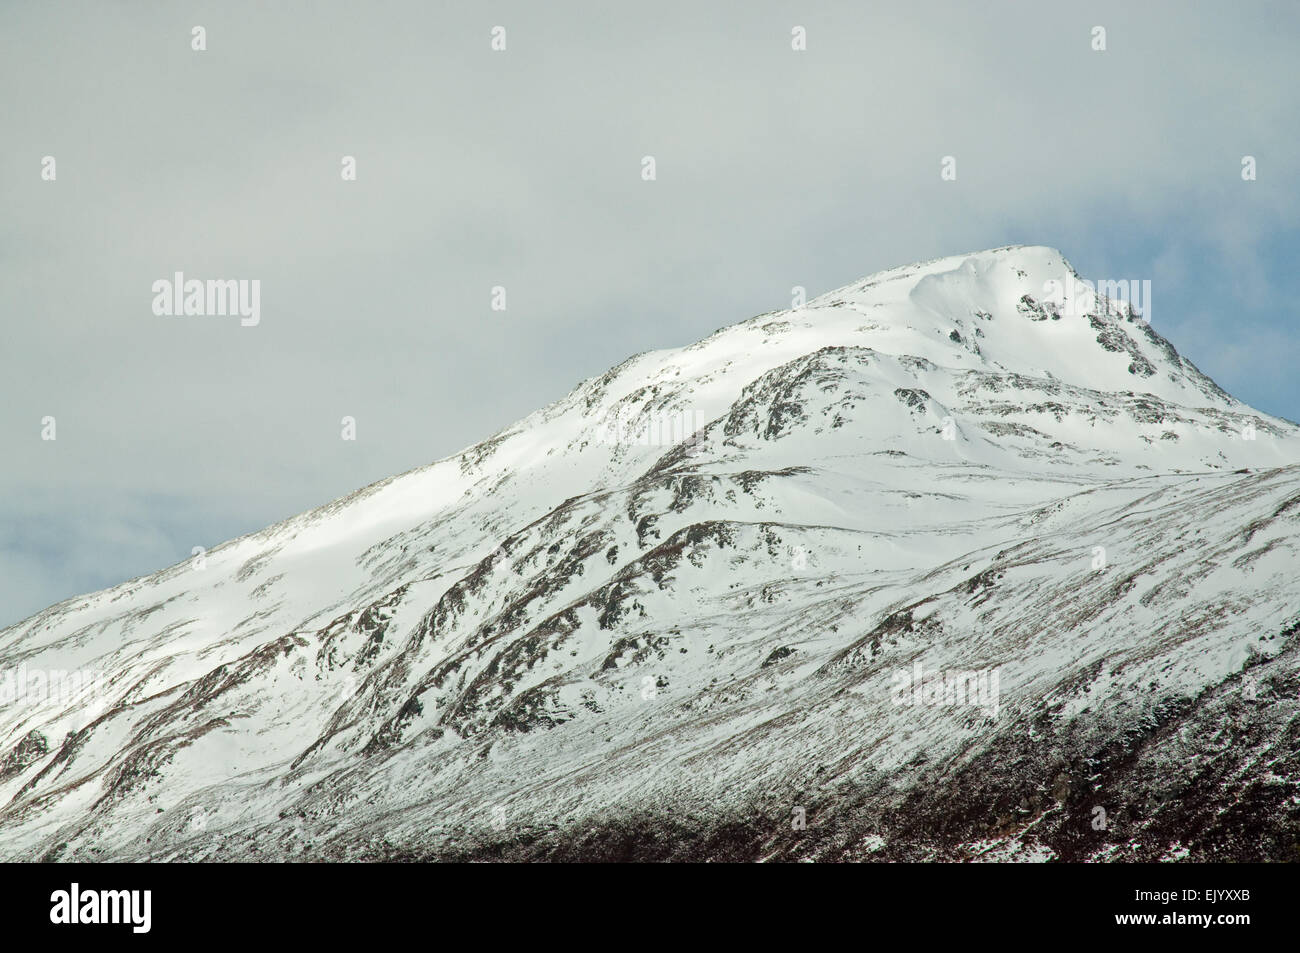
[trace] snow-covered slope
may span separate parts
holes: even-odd
[[[0,673],[94,672],[72,697],[32,689],[0,706],[0,855],[9,859],[182,859],[443,857],[1040,858],[1288,857],[1300,829],[1298,694],[1300,430],[1231,399],[1124,304],[1043,292],[1074,273],[1056,250],[1016,246],[893,269],[785,312],[758,316],[683,349],[643,353],[481,444],[153,575],[53,607],[0,633]],[[920,672],[981,673],[979,700],[907,689]]]

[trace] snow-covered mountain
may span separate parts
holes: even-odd
[[[1227,396],[1127,306],[1082,291],[1059,251],[1015,246],[894,269],[784,311],[730,326],[689,347],[640,354],[485,442],[147,577],[53,607],[0,633],[0,855],[6,859],[734,858],[739,859],[1294,859],[1300,855],[1300,558],[1300,429]]]

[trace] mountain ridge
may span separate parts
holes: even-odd
[[[1294,532],[1300,489],[1297,425],[1253,410],[1222,392],[1132,310],[1107,299],[1044,294],[1048,280],[1077,274],[1055,249],[1011,246],[882,271],[794,308],[735,323],[690,346],[638,354],[475,446],[212,549],[204,557],[53,607],[0,632],[0,670],[38,661],[106,673],[94,697],[7,711],[0,725],[0,829],[8,858],[497,857],[977,858],[1179,859],[1142,832],[1163,831],[1173,799],[1137,818],[1140,778],[1125,774],[1126,760],[1156,759],[1171,791],[1179,780],[1163,730],[1175,719],[1195,733],[1222,711],[1259,733],[1288,781],[1273,792],[1258,768],[1249,791],[1227,794],[1261,857],[1284,856],[1294,835],[1293,720],[1259,727],[1271,710],[1229,692],[1251,670],[1279,691],[1295,678]],[[968,706],[892,704],[891,684],[918,663],[941,672],[1000,671],[1004,701],[993,719]],[[1089,827],[1094,804],[1072,803],[1100,763],[1120,832]],[[983,769],[983,814],[950,793],[954,777]],[[1216,845],[1213,818],[1189,825],[1205,848]],[[1026,729],[1050,738],[1035,755],[1021,749]],[[1101,716],[1086,703],[1094,690],[1119,712]],[[988,768],[1014,750],[1022,769]],[[1203,766],[1230,776],[1223,751]]]

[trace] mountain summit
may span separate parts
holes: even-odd
[[[1300,838],[1297,639],[1300,429],[1235,401],[1179,354],[1136,309],[1085,286],[1057,250],[1019,245],[886,270],[788,311],[757,316],[687,347],[638,355],[484,442],[150,576],[55,606],[0,633],[0,856],[28,860],[592,858],[769,859],[1293,859]]]

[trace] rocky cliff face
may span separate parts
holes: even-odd
[[[1018,246],[894,269],[785,312],[758,316],[683,349],[641,354],[483,443],[148,577],[53,607],[0,633],[0,668],[15,690],[0,708],[0,854],[9,859],[733,858],[738,859],[1295,859],[1300,856],[1300,582],[1300,430],[1225,395],[1128,306],[1077,290],[1069,264],[1053,249]]]

